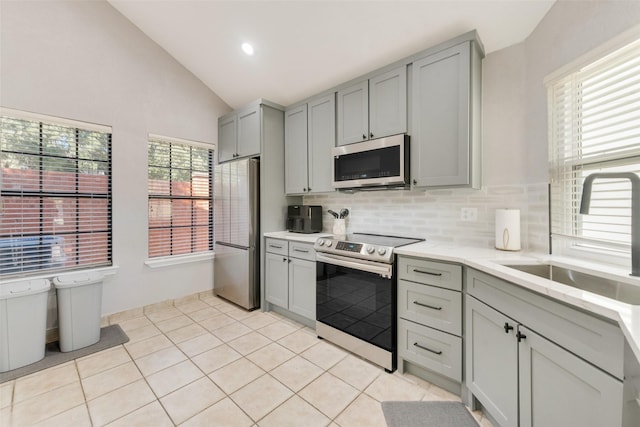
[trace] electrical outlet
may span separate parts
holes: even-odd
[[[460,215],[460,219],[461,221],[472,222],[476,222],[478,218],[478,209],[476,208],[461,208]]]

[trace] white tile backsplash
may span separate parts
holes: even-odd
[[[495,239],[495,210],[499,208],[521,209],[521,240],[523,249],[548,252],[548,187],[547,183],[534,184],[485,186],[480,189],[404,190],[367,191],[352,193],[333,193],[304,196],[304,204],[323,205],[323,231],[332,233],[333,217],[326,211],[330,209],[337,212],[345,206],[351,210],[346,222],[348,233],[359,232],[407,236],[424,238],[430,241],[444,242],[483,247],[494,247]],[[462,208],[477,208],[477,221],[472,222],[462,221],[460,217]]]

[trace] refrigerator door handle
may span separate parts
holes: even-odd
[[[217,245],[229,247],[238,249],[243,250],[247,250],[251,248],[251,247],[244,246],[240,245],[218,241],[216,241],[215,244]]]

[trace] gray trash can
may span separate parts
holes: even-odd
[[[49,280],[45,279],[23,280],[10,282],[0,285],[0,372],[4,372],[37,362],[45,357],[46,333],[46,321],[48,292],[51,286]]]
[[[54,277],[53,282],[56,289],[58,314],[60,351],[67,352],[75,350],[97,343],[100,338],[101,308],[102,302],[102,284],[104,277],[101,273],[80,273]]]

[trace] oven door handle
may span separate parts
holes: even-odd
[[[341,257],[317,253],[316,258],[317,261],[325,263],[363,271],[379,275],[386,278],[392,278],[392,265],[381,265],[365,262],[367,261],[355,261]]]

